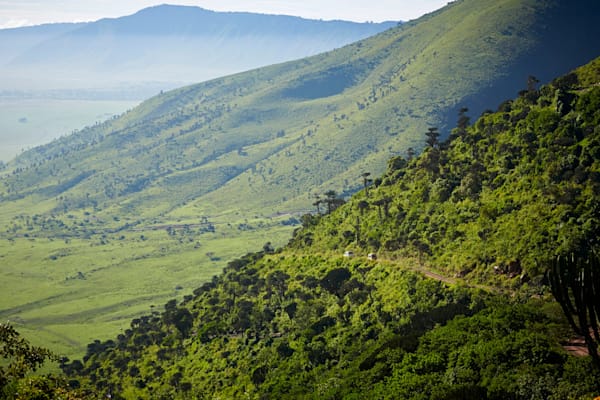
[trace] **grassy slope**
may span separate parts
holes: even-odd
[[[214,253],[224,261],[268,241],[283,243],[289,235],[288,214],[307,210],[313,200],[311,195],[333,188],[340,192],[352,192],[361,185],[360,174],[367,169],[375,174],[382,172],[390,155],[423,146],[422,132],[430,125],[448,126],[447,118],[468,97],[491,92],[499,81],[514,92],[525,85],[521,67],[530,61],[526,55],[561,51],[553,41],[549,50],[546,32],[537,30],[541,19],[568,38],[597,29],[582,19],[577,30],[553,24],[566,8],[598,7],[594,2],[579,1],[554,7],[554,2],[506,1],[459,1],[444,10],[362,42],[323,55],[232,76],[158,95],[121,117],[23,154],[7,168],[0,186],[0,223],[5,226],[0,249],[4,264],[26,271],[33,265],[51,272],[17,284],[40,287],[27,302],[44,300],[65,289],[49,282],[60,282],[73,271],[107,268],[108,288],[100,286],[99,291],[104,294],[98,305],[81,306],[80,312],[90,311],[94,323],[104,324],[105,314],[91,313],[122,301],[148,306],[170,293],[174,284],[182,284],[188,295],[195,284],[214,272],[213,262],[201,254]],[[198,232],[189,236],[203,245],[200,257],[183,244],[157,232],[154,251],[146,251],[136,238],[137,230],[165,224],[200,224],[204,216],[218,227],[210,241]],[[71,264],[51,269],[45,257],[55,251],[51,239],[90,245],[85,259],[72,258]],[[17,311],[22,303],[3,297],[6,318],[21,317],[27,329],[33,329]],[[181,263],[198,265],[179,277],[152,266],[172,267]],[[133,263],[127,252],[118,252],[120,235],[126,236],[124,245],[148,256]],[[85,338],[110,328],[79,327],[72,336]],[[586,59],[596,52],[592,42],[577,55]],[[131,280],[122,289],[110,284],[110,278]],[[80,254],[77,247],[65,246],[72,254]],[[549,71],[542,69],[529,72],[542,76]],[[167,247],[168,257],[159,256],[162,247]],[[107,238],[109,244],[93,246]],[[84,297],[91,284],[79,292]],[[582,62],[575,57],[568,62]]]

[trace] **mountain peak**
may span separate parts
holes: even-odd
[[[68,79],[88,82],[93,87],[94,81],[109,82],[176,82],[180,87],[183,82],[190,83],[321,53],[365,38],[392,27],[395,23],[370,24],[341,21],[320,21],[288,16],[257,14],[242,12],[217,12],[197,7],[164,4],[143,9],[132,15],[116,18],[108,18],[82,25],[56,35],[48,34],[45,40],[39,39],[34,46],[13,46],[20,31],[15,29],[10,38],[6,35],[6,45],[2,46],[3,38],[0,31],[0,48],[6,47],[4,54],[10,54],[5,66],[0,65],[0,84],[11,87],[17,82],[31,86],[38,76],[44,86],[55,77],[62,79],[55,87],[65,84],[64,71],[69,71]],[[41,78],[38,70],[46,71]]]

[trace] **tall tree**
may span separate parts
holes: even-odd
[[[437,127],[430,127],[425,135],[427,136],[426,142],[429,147],[434,148],[439,144],[439,137],[440,135],[439,131]]]
[[[383,207],[384,214],[387,219],[389,216],[389,207],[392,201],[392,198],[387,196],[380,199],[373,201],[373,204],[377,206],[378,208],[378,213],[380,221],[383,221],[382,208]]]
[[[369,195],[368,186],[372,183],[372,179],[371,179],[368,177],[372,174],[369,172],[365,172],[361,174],[361,176],[363,179],[363,184],[365,191],[366,196],[368,197]]]
[[[369,203],[366,201],[362,200],[357,203],[357,207],[359,210],[361,215],[364,215],[364,211],[368,209],[369,207]]]
[[[316,206],[317,212],[317,214],[321,214],[320,207],[322,201],[319,195],[315,195],[315,202],[311,205]]]
[[[465,114],[469,111],[467,107],[461,107],[459,110],[457,124],[456,128],[452,129],[449,139],[446,143],[447,146],[450,142],[458,137],[466,137],[467,129],[470,123],[470,118]]]
[[[600,366],[600,356],[598,352],[598,345],[600,341],[600,259],[595,251],[589,251],[586,256],[575,254],[558,257],[551,265],[548,273],[552,294],[560,305],[568,321],[578,335],[583,336],[590,354],[598,366]]]
[[[344,203],[345,201],[341,198],[338,197],[336,192],[334,190],[330,190],[325,193],[326,198],[324,201],[327,205],[327,213],[329,214]]]
[[[466,130],[470,123],[470,118],[465,114],[470,110],[466,107],[461,107],[458,114],[457,128],[461,130],[462,131]]]

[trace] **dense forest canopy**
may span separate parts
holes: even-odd
[[[295,237],[297,247],[312,241],[321,250],[352,246],[359,249],[384,252],[390,255],[418,253],[429,259],[441,268],[486,279],[498,271],[525,273],[531,278],[542,275],[549,261],[559,255],[577,251],[596,244],[600,219],[598,197],[600,192],[598,118],[600,88],[595,84],[590,72],[599,69],[597,60],[581,71],[555,80],[550,85],[523,90],[518,98],[502,103],[496,112],[487,111],[470,127],[465,126],[466,110],[462,110],[448,142],[431,140],[420,157],[409,159],[398,157],[389,161],[387,173],[376,181],[376,189],[365,190],[351,199],[349,206],[335,213],[314,230],[306,229]]]

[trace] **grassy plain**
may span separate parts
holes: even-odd
[[[163,309],[163,305],[170,299],[181,299],[220,272],[226,262],[246,252],[259,250],[268,240],[279,246],[290,233],[290,228],[277,221],[264,220],[234,225],[214,223],[214,233],[203,227],[138,227],[134,230],[92,234],[85,238],[72,237],[56,238],[36,237],[36,231],[25,237],[0,236],[0,264],[2,271],[0,286],[0,319],[9,321],[33,343],[46,346],[55,352],[72,358],[81,357],[87,344],[95,340],[115,336],[129,326],[131,319]],[[259,232],[251,227],[256,224],[262,225]]]

